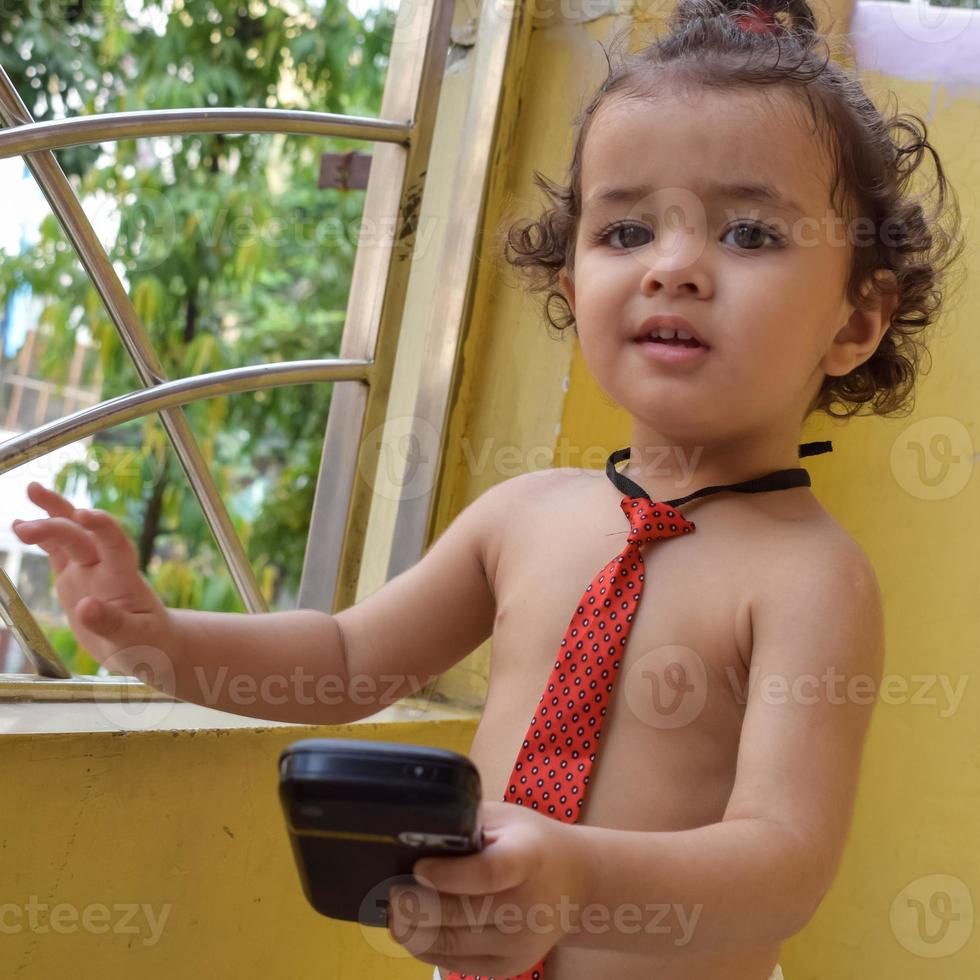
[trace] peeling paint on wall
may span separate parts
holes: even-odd
[[[574,24],[583,24],[592,22],[608,16],[631,15],[634,11],[634,0],[534,0],[532,7],[533,30],[562,27]]]

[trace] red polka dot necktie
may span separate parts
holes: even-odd
[[[643,545],[693,532],[696,525],[684,517],[677,506],[694,498],[721,491],[762,492],[811,485],[808,472],[802,468],[783,469],[740,483],[706,487],[679,499],[655,503],[641,487],[616,470],[615,464],[629,458],[630,446],[612,453],[606,462],[606,475],[624,495],[620,505],[631,526],[623,550],[600,570],[587,587],[564,634],[544,690],[524,738],[503,798],[507,802],[530,807],[565,823],[576,823],[582,810],[608,704],[644,583]],[[800,444],[800,457],[832,451],[831,441]],[[509,980],[544,980],[543,960]],[[496,980],[451,971],[448,980]]]

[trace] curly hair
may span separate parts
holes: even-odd
[[[574,150],[564,186],[534,170],[534,182],[549,196],[552,205],[534,220],[521,219],[496,235],[497,249],[511,266],[522,271],[531,292],[545,292],[544,317],[560,333],[571,325],[578,334],[574,314],[558,282],[561,269],[573,270],[580,213],[583,148],[598,107],[613,98],[640,99],[662,90],[665,84],[727,91],[754,86],[774,86],[805,101],[832,166],[831,201],[840,214],[875,230],[855,243],[846,290],[847,301],[860,311],[873,308],[875,295],[895,300],[889,326],[872,356],[844,376],[826,376],[805,414],[821,411],[834,418],[848,418],[870,402],[872,415],[910,414],[921,356],[927,352],[921,335],[937,316],[947,292],[946,274],[966,246],[960,235],[961,213],[923,119],[892,106],[882,113],[869,98],[855,73],[832,62],[827,38],[819,32],[808,0],[679,0],[664,35],[639,52],[618,57],[614,65],[604,47],[609,73],[589,104],[574,120]],[[935,164],[937,199],[927,212],[928,195],[915,195],[910,187],[927,151]],[[551,317],[552,303],[559,303],[558,318]],[[768,29],[746,27],[746,18]],[[890,270],[895,277],[883,276],[875,270]],[[843,406],[844,412],[831,411],[835,403]]]

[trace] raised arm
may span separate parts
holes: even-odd
[[[308,609],[254,615],[167,609],[138,570],[133,545],[119,524],[105,512],[77,509],[60,495],[32,483],[29,497],[50,514],[47,519],[15,523],[14,532],[25,542],[37,544],[49,553],[59,599],[81,644],[114,673],[135,673],[181,699],[251,717],[311,724],[339,724],[367,716],[419,688],[466,655],[491,634],[495,613],[493,594],[485,572],[486,547],[520,492],[521,476],[491,488],[461,512],[418,562],[358,603],[334,616]]]

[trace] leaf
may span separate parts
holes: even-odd
[[[211,399],[209,403],[208,420],[208,426],[211,431],[220,431],[221,428],[228,415],[228,403],[229,399],[225,397]]]
[[[119,343],[118,337],[114,325],[109,319],[103,319],[97,329],[97,336],[99,345],[101,370],[104,377],[111,377],[115,350]]]
[[[236,275],[240,280],[251,281],[258,263],[260,249],[257,241],[253,239],[242,245],[236,253],[234,266]]]
[[[216,362],[219,355],[219,348],[217,339],[212,333],[197,333],[191,342],[185,347],[182,357],[181,369],[184,376],[196,376],[216,369]]]
[[[142,323],[148,327],[156,323],[159,312],[162,306],[163,290],[162,284],[155,276],[145,276],[140,278],[136,286],[133,298],[133,305]]]

